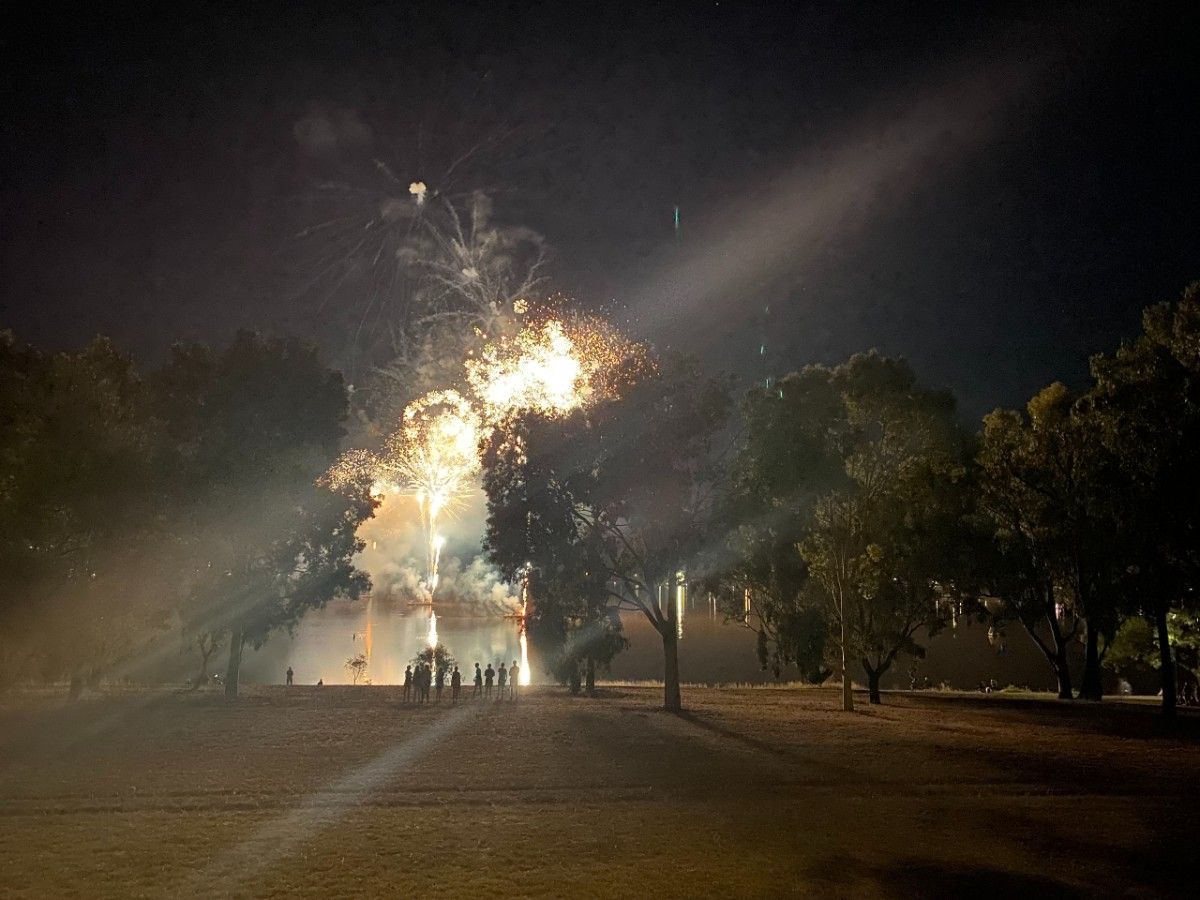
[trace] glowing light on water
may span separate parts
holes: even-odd
[[[437,620],[436,613],[431,608],[429,620],[429,628],[427,641],[429,648],[436,648],[438,643]]]
[[[523,627],[519,635],[520,657],[520,663],[519,684],[522,686],[527,686],[531,684],[531,675],[528,654],[527,637]]]
[[[676,598],[675,596],[676,610],[676,635],[677,639],[682,639],[683,635],[683,626],[686,594],[685,573],[681,571],[677,573]]]
[[[368,664],[370,664],[373,647],[373,597],[368,594],[367,605],[367,620],[364,632],[364,644],[365,656]]]

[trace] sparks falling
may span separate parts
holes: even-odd
[[[487,345],[478,356],[465,362],[467,379],[485,420],[499,428],[516,413],[531,412],[551,418],[561,416],[613,396],[622,380],[632,372],[641,373],[648,365],[644,347],[631,342],[602,320],[581,314],[555,315],[533,310],[516,336],[502,338]]]

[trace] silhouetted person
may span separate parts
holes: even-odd
[[[294,673],[292,667],[289,666],[286,672],[286,684],[289,686],[293,685],[294,677]]]
[[[457,704],[460,695],[461,687],[461,674],[457,665],[455,665],[452,672],[451,677],[452,703]]]
[[[478,699],[482,693],[483,678],[479,663],[475,662],[473,698]]]
[[[444,687],[446,671],[444,666],[438,666],[436,674],[436,701],[440,703],[441,698]]]
[[[403,680],[403,702],[408,703],[411,697],[413,674],[411,665],[407,665],[405,670]]]
[[[514,660],[509,670],[510,686],[510,698],[515,701],[517,698],[518,692],[520,668],[516,659]]]
[[[319,679],[316,686],[319,687],[323,686],[323,679]]]
[[[492,687],[495,676],[495,671],[490,663],[484,671],[484,695],[485,699],[490,697],[492,693]]]
[[[497,700],[504,700],[506,695],[507,673],[505,665],[501,662],[498,673],[498,683]]]
[[[430,697],[431,675],[431,668],[427,665],[423,665],[421,679],[422,701],[428,703]]]

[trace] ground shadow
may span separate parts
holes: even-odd
[[[1071,900],[1088,896],[1082,891],[1047,876],[1007,871],[990,867],[918,860],[901,862],[869,870],[869,876],[876,881],[884,897],[895,898],[921,897],[927,900],[948,900],[969,897],[976,900],[1023,897],[1041,900]]]

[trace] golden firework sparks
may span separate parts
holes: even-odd
[[[627,339],[602,320],[581,314],[561,315],[531,311],[522,329],[514,336],[501,338],[485,346],[478,356],[465,363],[467,379],[479,405],[483,419],[495,427],[520,412],[531,412],[549,417],[561,416],[613,396],[631,369],[640,373],[648,366],[645,348]]]

